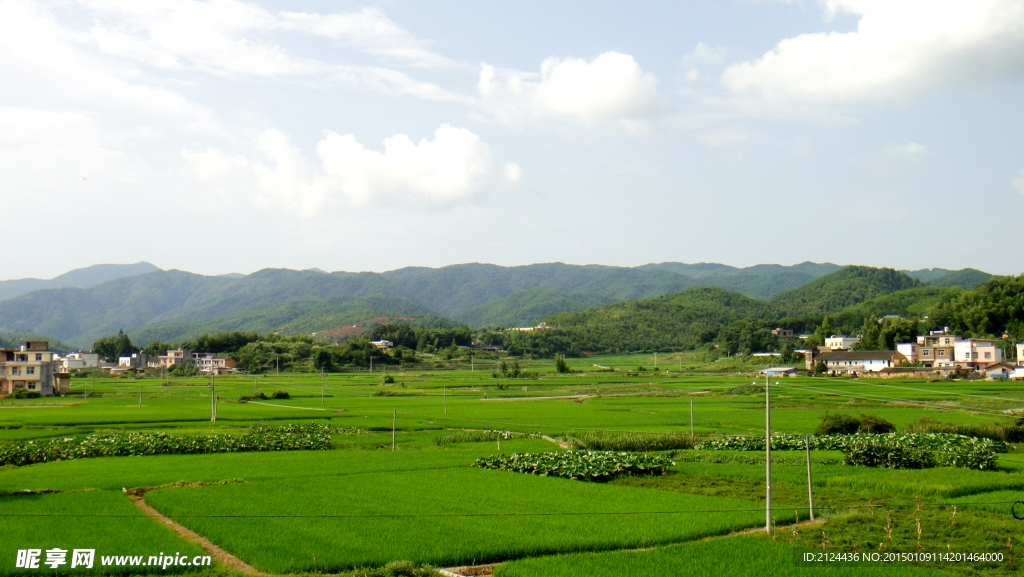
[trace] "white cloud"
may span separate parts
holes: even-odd
[[[105,54],[126,58],[157,68],[171,70],[197,70],[218,75],[295,76],[319,74],[341,65],[291,56],[282,46],[263,37],[276,31],[294,31],[341,40],[363,52],[406,64],[423,67],[450,65],[449,60],[431,51],[427,43],[417,39],[378,11],[370,8],[347,14],[282,13],[274,14],[255,5],[237,0],[80,0],[99,22],[87,32],[79,35],[79,41],[93,43]]]
[[[542,62],[540,74],[498,69],[489,65],[483,64],[478,85],[481,107],[501,123],[518,128],[538,121],[557,120],[590,125],[618,123],[635,128],[657,116],[663,105],[656,91],[658,80],[654,75],[643,71],[632,56],[612,51],[604,53],[590,62],[580,59],[550,57]]]
[[[268,131],[257,139],[257,147],[270,162],[270,166],[212,149],[202,152],[183,151],[183,157],[191,173],[221,193],[246,196],[253,190],[259,191],[252,200],[262,207],[310,216],[339,201],[363,205],[392,198],[417,199],[439,205],[447,205],[472,199],[494,188],[515,184],[521,176],[520,168],[514,164],[499,166],[488,146],[475,134],[465,129],[443,125],[435,131],[433,140],[424,138],[415,144],[407,135],[400,134],[384,139],[384,152],[367,149],[352,136],[330,132],[315,147],[322,166],[316,167],[277,130]]]
[[[453,61],[430,50],[428,43],[418,39],[412,34],[392,21],[385,15],[373,8],[365,8],[358,12],[346,14],[332,14],[326,15],[303,13],[290,13],[284,12],[280,14],[282,28],[298,30],[313,34],[345,40],[368,53],[392,58],[415,66],[426,67],[451,66]]]
[[[886,152],[892,155],[913,158],[919,158],[925,156],[928,152],[927,147],[921,144],[913,142],[908,142],[901,145],[893,145],[886,148]]]
[[[846,12],[861,16],[855,32],[805,34],[784,40],[759,59],[730,66],[723,72],[722,81],[731,91],[773,97],[833,101],[861,101],[898,99],[941,86],[1007,77],[1021,78],[1024,66],[1024,3],[1017,0],[819,0],[827,14]]]
[[[1022,168],[1019,177],[1013,179],[1012,183],[1015,188],[1022,194],[1024,194],[1024,168]]]

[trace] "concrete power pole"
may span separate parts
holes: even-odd
[[[766,390],[766,531],[770,536],[772,527],[771,468],[771,431],[770,408],[770,377],[766,376],[765,388]]]

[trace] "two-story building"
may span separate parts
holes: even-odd
[[[176,365],[187,365],[191,366],[196,364],[195,356],[191,351],[182,349],[167,350],[167,354],[158,356],[158,362],[157,366],[161,368],[170,368]]]
[[[80,351],[75,353],[70,353],[60,359],[61,367],[64,371],[77,370],[88,368],[94,368],[99,367],[100,362],[98,353],[90,352],[86,353]]]
[[[840,350],[848,350],[860,342],[861,338],[860,336],[854,337],[839,335],[833,335],[825,339],[825,348],[835,351]]]
[[[200,354],[195,354],[195,363],[201,372],[221,374],[234,371],[236,364],[234,360],[229,358],[221,357],[216,356],[210,353],[204,353]]]
[[[1016,344],[1016,363],[1018,367],[1024,367],[1024,343]]]

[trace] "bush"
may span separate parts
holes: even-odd
[[[271,395],[271,399],[290,399],[290,393],[283,391],[276,391]]]
[[[389,374],[385,374],[383,378],[383,383],[386,384],[393,384],[396,382],[395,381],[394,377]]]
[[[14,399],[36,399],[41,397],[41,394],[37,391],[30,391],[26,389],[17,389],[8,397]]]
[[[894,443],[879,442],[873,439],[866,439],[862,442],[855,442],[844,454],[844,464],[854,466],[882,467],[896,469],[919,469],[932,467],[936,464],[934,456],[931,452],[917,449],[913,449]]]
[[[861,421],[857,418],[849,415],[839,414],[827,414],[815,430],[815,435],[847,435],[857,433],[861,425]]]
[[[860,419],[860,425],[857,432],[868,434],[884,434],[896,432],[896,427],[890,422],[880,417],[869,415],[861,414]]]

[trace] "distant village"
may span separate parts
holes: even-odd
[[[795,376],[806,373],[871,377],[963,378],[971,376],[992,379],[1024,379],[1024,343],[1016,344],[1016,359],[1005,359],[1000,342],[990,339],[963,338],[944,329],[917,337],[916,342],[898,343],[895,351],[854,349],[861,339],[857,336],[832,335],[826,338],[824,346],[798,349],[794,352],[804,354],[805,365],[803,370],[793,366],[776,366],[759,371],[764,376]],[[235,361],[227,356],[173,349],[152,359],[142,352],[120,357],[116,365],[101,360],[97,352],[76,352],[61,356],[50,350],[47,341],[29,341],[16,350],[0,350],[0,395],[11,395],[20,390],[46,397],[70,392],[71,372],[87,369],[102,369],[113,375],[128,373],[153,373],[183,366],[194,368],[198,373],[219,375],[236,371]],[[791,330],[779,328],[772,331],[781,339],[807,339],[810,335],[795,336]],[[550,327],[542,323],[538,326],[509,329],[520,331],[544,330]],[[379,340],[371,344],[386,350],[392,347],[391,341]],[[755,357],[777,357],[780,353],[754,353]]]
[[[825,339],[824,346],[796,350],[805,356],[805,372],[876,377],[900,377],[943,378],[976,374],[992,379],[1024,379],[1024,343],[1016,344],[1016,359],[1005,359],[1000,343],[994,340],[966,338],[948,332],[947,328],[916,337],[916,342],[898,343],[895,351],[875,350],[852,350],[862,339],[858,336],[833,335]],[[802,372],[795,367],[772,367],[761,371],[762,375],[796,375]],[[779,328],[772,331],[781,338],[793,338],[793,331]],[[800,335],[801,340],[811,335]]]
[[[116,365],[102,361],[96,352],[76,352],[61,356],[49,350],[49,343],[45,341],[29,341],[16,350],[0,350],[0,394],[11,395],[20,390],[45,396],[70,393],[71,372],[91,368],[107,370],[112,374],[154,372],[184,365],[192,367],[205,374],[223,374],[235,371],[235,362],[232,358],[206,353],[195,353],[184,349],[167,350],[165,355],[149,359],[145,353],[137,353],[119,358]]]

